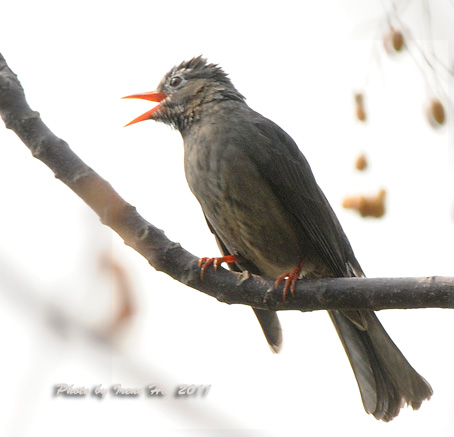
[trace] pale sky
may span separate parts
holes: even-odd
[[[423,1],[406,2],[399,15],[411,51],[390,57],[383,51],[382,38],[388,29],[385,10],[391,10],[391,2],[349,0],[310,2],[232,1],[224,4],[204,1],[56,2],[11,1],[1,7],[0,51],[25,88],[28,103],[39,112],[45,123],[147,219],[196,256],[217,256],[218,249],[184,177],[182,140],[178,132],[150,121],[123,129],[123,125],[150,108],[150,102],[120,100],[122,96],[154,89],[164,74],[175,64],[201,54],[223,67],[251,107],[279,124],[293,137],[309,161],[317,179],[334,208],[368,277],[454,276],[453,111],[447,105],[448,125],[436,130],[428,125],[423,108],[435,93],[444,99],[454,88],[439,63],[433,72],[420,55],[435,56],[452,69],[454,6],[448,1],[431,3],[430,17]],[[324,435],[346,431],[351,435],[412,435],[451,436],[454,430],[454,355],[451,338],[454,322],[452,310],[383,311],[378,314],[386,329],[413,366],[430,382],[436,394],[416,412],[405,408],[393,422],[385,425],[364,412],[356,382],[341,344],[325,312],[279,314],[285,332],[282,354],[272,355],[250,308],[226,305],[186,287],[150,267],[142,257],[124,245],[119,237],[101,224],[92,211],[25,148],[11,131],[1,128],[0,180],[3,204],[0,231],[0,340],[3,347],[0,435],[81,435],[155,432],[159,436],[214,435],[239,436]],[[98,270],[101,253],[111,254],[127,271],[135,288],[136,318],[115,340],[115,351],[74,329],[55,317],[65,313],[74,326],[103,329],[117,306],[113,279]],[[158,382],[172,392],[181,384],[212,385],[205,398],[177,399],[173,397],[120,399],[109,393],[103,400],[90,396],[77,400],[50,395],[59,382],[88,387],[122,385],[135,388]],[[382,219],[364,219],[340,206],[345,195],[374,193],[383,187],[387,189],[387,215]],[[365,91],[369,122],[362,124],[354,119],[353,91]],[[365,174],[354,171],[353,162],[360,152],[366,152],[371,166]]]

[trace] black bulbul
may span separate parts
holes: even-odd
[[[200,203],[210,229],[215,236],[223,257],[202,259],[202,272],[212,263],[228,262],[232,270],[249,272],[277,279],[276,284],[285,279],[284,300],[289,289],[293,291],[297,278],[350,277],[365,276],[333,210],[315,180],[309,164],[291,137],[277,125],[250,108],[222,69],[199,56],[172,68],[162,79],[156,91],[128,96],[158,102],[157,106],[128,124],[150,119],[168,124],[180,131],[184,141],[184,166],[189,187]],[[357,380],[366,412],[385,422],[393,419],[405,403],[416,409],[433,394],[431,387],[411,366],[387,334],[373,311],[367,310],[334,310],[329,313],[345,349]],[[273,351],[278,352],[282,343],[281,327],[275,312],[253,309]]]

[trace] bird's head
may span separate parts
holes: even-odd
[[[155,91],[131,95],[123,98],[135,98],[158,102],[158,105],[130,122],[126,126],[149,119],[166,123],[182,131],[188,127],[197,120],[205,104],[225,100],[231,100],[244,101],[244,97],[237,91],[225,72],[215,64],[208,64],[206,60],[199,56],[172,68],[163,78]]]

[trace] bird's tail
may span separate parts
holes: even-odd
[[[282,332],[280,323],[276,312],[272,311],[264,310],[253,308],[253,309],[262,328],[264,334],[271,349],[273,353],[279,353],[282,345]]]
[[[353,369],[360,391],[365,410],[379,420],[390,421],[399,414],[399,410],[404,404],[408,404],[414,409],[418,409],[421,405],[422,401],[430,398],[433,392],[428,382],[416,372],[393,342],[384,329],[374,312],[369,310],[343,311],[334,310],[329,313],[345,349]]]

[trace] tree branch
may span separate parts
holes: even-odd
[[[429,278],[402,278],[396,279],[344,278],[298,281],[294,297],[289,298],[286,303],[282,302],[282,292],[274,289],[274,280],[251,275],[246,272],[239,274],[221,268],[215,273],[210,267],[201,281],[198,259],[178,244],[167,239],[164,233],[141,217],[136,209],[119,196],[110,184],[89,167],[71,150],[66,142],[55,136],[42,121],[38,112],[31,110],[26,101],[24,91],[15,74],[11,71],[0,53],[0,114],[7,128],[12,129],[30,150],[33,156],[46,164],[62,182],[70,188],[94,210],[104,224],[113,229],[128,245],[144,256],[155,269],[166,273],[180,282],[229,304],[242,304],[264,309],[277,310],[298,310],[308,311],[326,309],[358,309],[367,308],[375,310],[401,308],[454,308],[454,278],[433,277]]]

